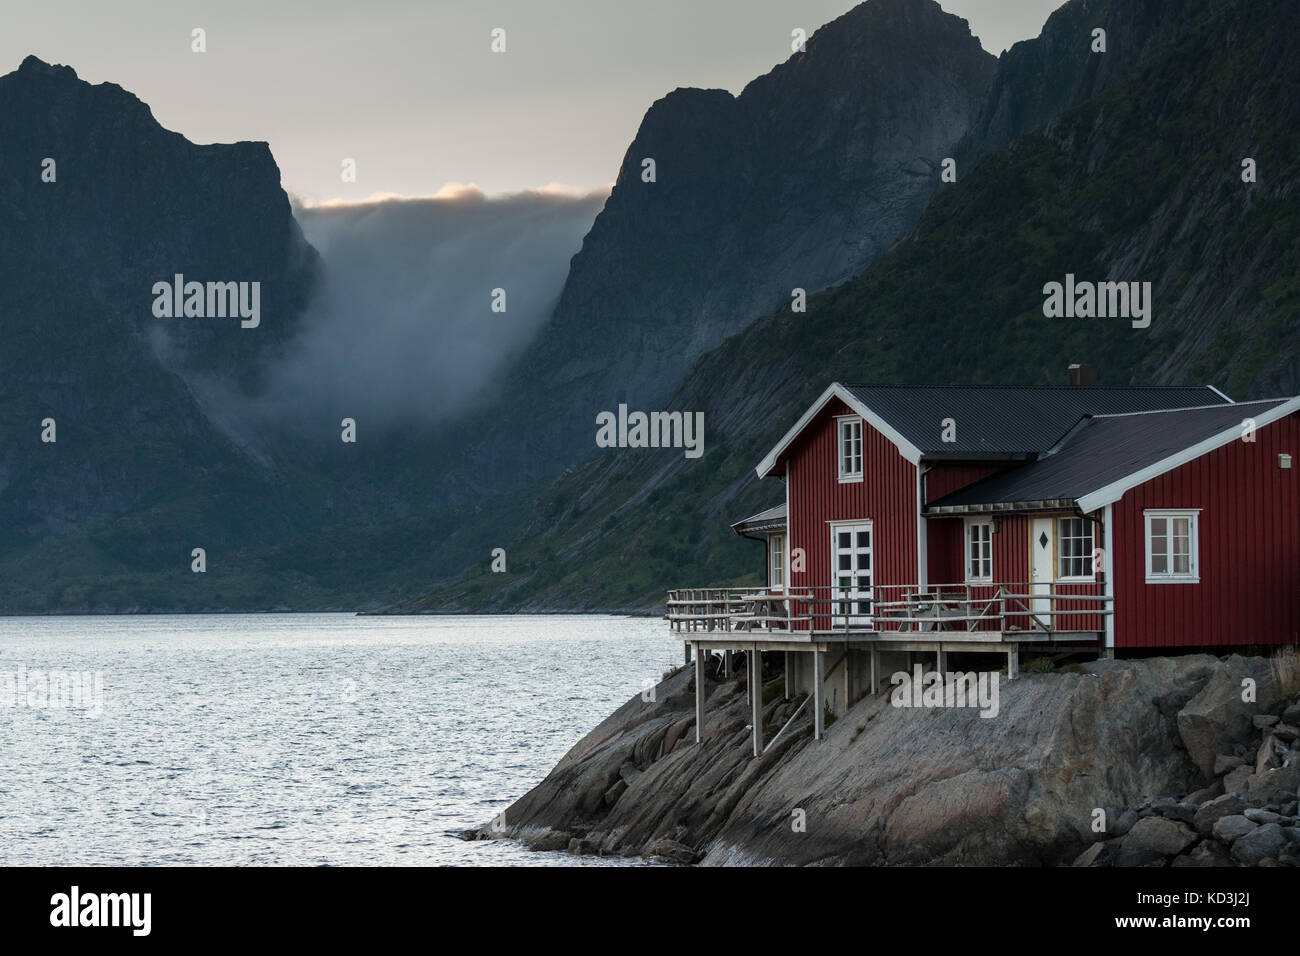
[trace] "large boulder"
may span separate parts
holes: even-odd
[[[1129,822],[1119,810],[1140,805],[1154,794],[1186,794],[1199,784],[1199,772],[1177,745],[1177,712],[1200,691],[1218,661],[1210,656],[1199,655],[1134,661],[1098,661],[1073,672],[1029,675],[1002,685],[997,719],[984,719],[973,709],[895,708],[885,695],[860,701],[831,727],[823,741],[798,748],[726,822],[704,862],[728,862],[741,849],[751,859],[858,865],[1040,865],[1073,858],[1097,837],[1091,828],[1098,809],[1121,830]],[[1178,822],[1153,815],[1130,849],[1152,843],[1177,854],[1195,837],[1191,830]],[[793,832],[787,821],[796,806],[807,812],[807,833]]]
[[[1300,789],[1300,766],[1289,766],[1291,767],[1269,769],[1260,774],[1253,775],[1247,782],[1247,793],[1269,802],[1275,802],[1280,806],[1297,798],[1297,794]]]
[[[1203,835],[1211,834],[1214,826],[1221,818],[1231,815],[1243,813],[1247,807],[1246,803],[1237,793],[1227,793],[1201,806],[1194,818],[1193,823],[1197,831]]]
[[[1274,710],[1279,704],[1274,676],[1267,660],[1263,658],[1244,658],[1239,655],[1232,655],[1224,661],[1215,663],[1209,680],[1178,714],[1178,730],[1182,740],[1193,760],[1209,780],[1215,776],[1215,763],[1217,755],[1234,752],[1234,745],[1258,738],[1253,717]],[[1243,700],[1243,684],[1248,678],[1254,681],[1255,700],[1249,702]]]
[[[1276,857],[1288,849],[1289,843],[1283,827],[1275,823],[1263,825],[1241,837],[1232,844],[1232,857],[1245,865],[1258,865],[1261,861]]]
[[[1156,816],[1141,819],[1124,838],[1116,862],[1117,866],[1140,866],[1178,855],[1197,841],[1196,832],[1186,824]]]
[[[1212,831],[1214,838],[1225,844],[1230,844],[1258,828],[1259,824],[1253,822],[1244,815],[1236,814],[1220,818],[1214,825]]]

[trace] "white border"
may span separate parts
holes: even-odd
[[[1056,544],[1054,558],[1054,579],[1055,583],[1072,584],[1096,584],[1097,569],[1093,560],[1097,547],[1095,522],[1086,517],[1075,515],[1057,515],[1056,520],[1056,525],[1054,529]],[[1091,575],[1060,577],[1060,567],[1061,553],[1060,542],[1062,538],[1060,523],[1065,520],[1080,520],[1084,528],[1089,530],[1089,536],[1092,540],[1093,547],[1087,558],[1090,565],[1094,565]]]
[[[864,480],[865,464],[865,431],[864,422],[861,416],[856,414],[833,416],[836,424],[835,433],[835,448],[837,475],[838,483],[859,483]],[[859,427],[859,462],[860,466],[859,471],[847,473],[843,471],[843,443],[842,430],[844,422],[857,422]]]
[[[963,522],[963,583],[976,585],[991,584],[995,579],[993,568],[994,557],[993,540],[993,518],[989,516],[965,518]],[[989,537],[990,550],[989,561],[989,567],[990,573],[988,577],[972,578],[969,573],[970,569],[970,528],[975,525],[989,525]]]
[[[1203,509],[1197,508],[1156,508],[1143,510],[1144,584],[1173,584],[1200,583],[1199,548],[1199,515]],[[1189,517],[1189,551],[1190,573],[1181,575],[1172,573],[1154,575],[1151,569],[1150,524],[1152,517]]]

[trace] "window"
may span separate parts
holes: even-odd
[[[992,546],[991,541],[992,523],[988,521],[967,521],[965,528],[965,583],[992,582]]]
[[[1058,580],[1075,578],[1092,580],[1095,576],[1095,570],[1093,566],[1094,547],[1093,522],[1083,518],[1060,518],[1058,522]]]
[[[1181,582],[1194,582],[1199,581],[1197,528],[1198,510],[1154,510],[1145,512],[1146,544],[1146,579],[1148,583]]]
[[[861,481],[863,468],[862,451],[862,420],[856,416],[838,418],[838,441],[839,481]]]
[[[784,589],[785,581],[784,573],[785,567],[785,536],[781,534],[769,535],[769,559],[770,563],[769,588],[779,590]]]

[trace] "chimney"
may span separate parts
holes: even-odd
[[[1092,386],[1097,384],[1097,369],[1094,365],[1074,363],[1068,366],[1070,385],[1075,386]]]

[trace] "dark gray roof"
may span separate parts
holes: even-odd
[[[733,524],[732,529],[737,535],[742,535],[752,532],[762,532],[781,529],[787,526],[787,511],[785,503],[776,506]]]
[[[1085,418],[1059,448],[1035,461],[982,480],[931,503],[926,509],[927,514],[957,513],[982,510],[1031,510],[1035,508],[1072,507],[1079,498],[1242,424],[1243,420],[1286,403],[1287,398],[1190,409]]]
[[[1208,386],[939,386],[849,385],[845,388],[929,458],[1024,458],[1048,451],[1085,416],[1228,404],[1226,397]],[[942,442],[943,419],[955,420],[956,442]]]

